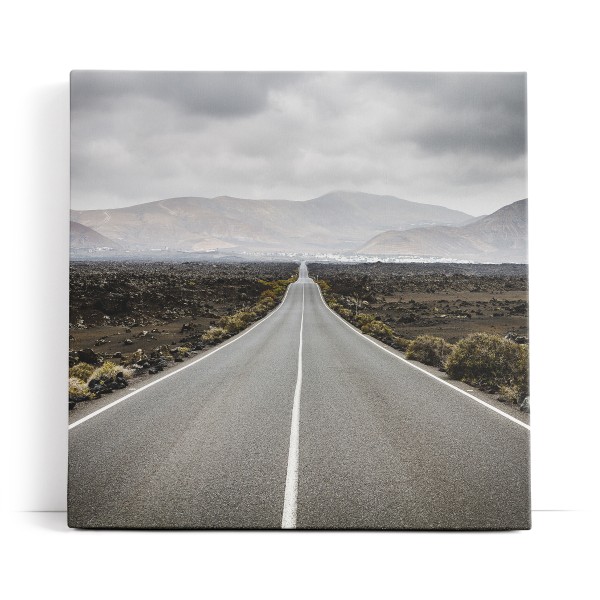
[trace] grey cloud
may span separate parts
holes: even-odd
[[[73,71],[71,75],[72,86],[71,101],[72,111],[93,107],[104,109],[109,108],[118,102],[139,98],[149,98],[176,106],[188,113],[228,117],[255,113],[264,108],[268,100],[268,93],[271,88],[290,83],[295,79],[294,73],[202,72],[181,72]]]
[[[288,73],[162,73],[74,72],[72,90],[72,201],[74,208],[106,208],[177,196],[205,196],[232,195],[241,197],[307,199],[334,189],[355,189],[446,205],[479,215],[526,196],[525,77],[521,74]]]
[[[401,96],[412,98],[413,102],[407,109],[411,113],[415,113],[415,121],[410,114],[408,127],[401,119],[387,131],[391,140],[411,141],[428,154],[471,153],[507,157],[526,153],[526,82],[524,73],[410,73],[399,77],[389,74],[379,74],[379,82]],[[366,78],[371,81],[378,81],[374,74]]]
[[[526,134],[523,126],[508,115],[494,111],[480,112],[473,110],[443,116],[439,117],[427,127],[415,133],[411,138],[424,151],[430,153],[461,153],[465,152],[498,156],[511,156],[523,154],[526,150]]]
[[[412,95],[418,95],[420,101],[425,100],[447,108],[454,106],[461,108],[468,104],[492,107],[499,105],[524,114],[524,101],[526,89],[526,74],[519,72],[512,73],[440,72],[413,72],[397,73],[382,72],[357,74],[362,81],[372,83]]]

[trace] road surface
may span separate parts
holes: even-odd
[[[411,366],[392,351],[385,351],[339,318],[324,304],[317,285],[310,279],[303,263],[296,283],[291,285],[282,304],[261,322],[180,370],[69,426],[69,525],[88,528],[178,528],[521,529],[530,527],[528,427]]]

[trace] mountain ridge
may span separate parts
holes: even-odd
[[[460,226],[437,226],[422,228],[415,228],[403,231],[389,230],[373,237],[355,251],[359,254],[383,256],[395,255],[424,256],[492,262],[527,262],[527,198],[505,206],[492,213]]]
[[[473,218],[468,214],[441,206],[422,204],[394,197],[356,192],[333,192],[305,201],[275,200],[253,200],[223,196],[213,198],[193,197],[170,198],[115,209],[80,211],[71,211],[72,220],[92,229],[100,234],[134,251],[144,251],[157,247],[188,251],[205,251],[226,248],[252,252],[336,251],[349,252],[367,240],[391,227],[400,230],[427,225],[458,224]]]

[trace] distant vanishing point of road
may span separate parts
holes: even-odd
[[[529,432],[526,426],[425,374],[360,334],[326,307],[319,290],[302,263],[298,281],[290,285],[282,304],[262,321],[180,369],[71,424],[69,437],[69,524],[74,527],[95,528],[502,529],[521,529],[530,527],[529,468]]]

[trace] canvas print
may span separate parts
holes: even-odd
[[[152,72],[76,71],[71,74],[71,152],[68,523],[71,527],[140,529],[501,530],[530,528],[526,77],[524,73],[313,72]]]

